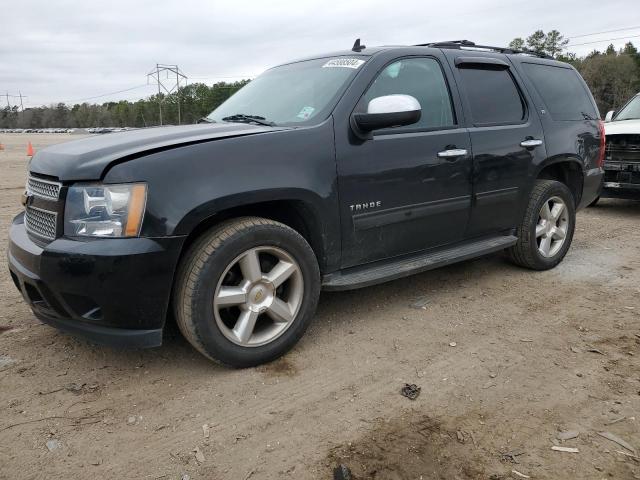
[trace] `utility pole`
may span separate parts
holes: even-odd
[[[181,108],[180,87],[181,81],[187,82],[187,76],[183,74],[177,65],[169,64],[156,64],[156,68],[147,75],[147,82],[151,77],[157,83],[158,89],[158,95],[159,115],[160,125],[163,125],[162,104],[164,100],[161,96],[164,90],[168,96],[169,95],[176,91],[178,120],[178,124],[181,124]],[[168,82],[170,73],[175,74],[175,84],[172,82]],[[166,79],[163,83],[160,74],[166,72]]]
[[[23,97],[23,94],[22,96],[21,91],[19,91],[20,105],[22,113],[23,111],[24,113],[23,99],[22,101]]]

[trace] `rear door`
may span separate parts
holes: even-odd
[[[473,151],[473,195],[470,219],[466,234],[467,239],[508,230],[517,225],[530,188],[530,174],[532,165],[542,162],[546,157],[543,132],[541,123],[519,82],[519,78],[508,59],[504,55],[458,50],[446,50],[446,54],[452,68],[459,87]]]

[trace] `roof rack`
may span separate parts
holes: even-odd
[[[468,40],[454,40],[452,41],[435,42],[413,45],[416,46],[422,46],[438,48],[461,49],[465,48],[469,49],[488,50],[494,51],[505,54],[523,54],[548,59],[552,59],[554,58],[544,53],[534,51],[526,49],[519,50],[510,48],[480,45]]]

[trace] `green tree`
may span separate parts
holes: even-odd
[[[548,54],[554,58],[561,54],[566,47],[570,40],[565,39],[563,35],[560,34],[560,32],[554,29],[547,33],[544,42],[544,51]]]
[[[626,43],[621,52],[621,54],[627,55],[634,59],[634,60],[640,69],[640,55],[637,49],[633,44],[632,42],[627,42],[629,43]]]
[[[514,50],[523,50],[525,46],[525,42],[523,38],[517,37],[512,40],[509,44],[508,47]]]
[[[545,53],[546,45],[546,37],[545,33],[541,30],[537,30],[526,39],[527,47],[531,50],[538,53]]]
[[[579,70],[597,102],[600,111],[602,115],[610,110],[618,108],[640,89],[640,68],[630,55],[606,55],[598,54],[587,58],[581,63]]]

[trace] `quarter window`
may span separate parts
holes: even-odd
[[[576,120],[583,120],[588,117],[595,119],[598,115],[595,110],[589,94],[574,69],[531,63],[523,63],[522,65],[527,75],[532,81],[536,89],[539,93],[552,118],[559,121]]]
[[[435,59],[427,58],[411,58],[397,61],[387,66],[378,76],[365,94],[357,110],[365,111],[370,100],[378,97],[395,94],[411,95],[417,99],[421,106],[421,120],[408,128],[434,129],[452,126],[455,124],[449,91],[441,67]]]
[[[511,124],[523,122],[525,115],[525,110],[523,101],[518,89],[508,69],[470,68],[460,68],[459,72],[462,78],[464,90],[470,107],[472,120],[474,125]]]

